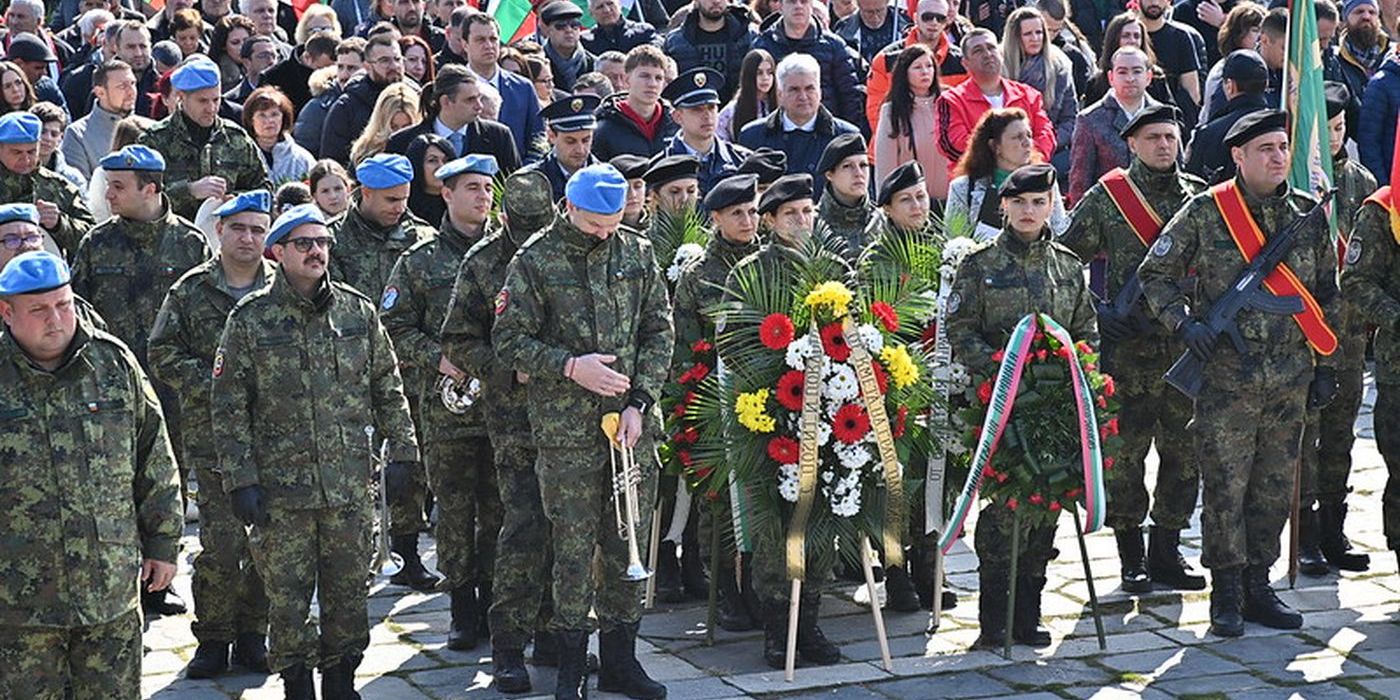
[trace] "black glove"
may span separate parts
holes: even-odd
[[[395,502],[408,490],[416,463],[405,461],[390,461],[385,468],[385,496],[388,501]]]
[[[1181,325],[1178,332],[1192,354],[1202,361],[1209,361],[1213,354],[1216,338],[1204,322],[1193,320],[1189,320]]]
[[[245,525],[252,525],[265,526],[271,521],[266,508],[266,498],[264,489],[260,485],[254,484],[234,489],[230,494],[234,515]]]
[[[1099,313],[1097,319],[1099,332],[1103,339],[1114,343],[1121,342],[1135,335],[1136,330],[1132,321],[1119,315],[1109,308],[1104,308]]]
[[[1307,407],[1310,410],[1318,410],[1326,407],[1334,400],[1338,386],[1334,371],[1328,367],[1318,367],[1315,371],[1314,377],[1309,387]]]

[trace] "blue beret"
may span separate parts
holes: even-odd
[[[380,153],[362,162],[356,169],[356,178],[363,187],[370,189],[386,189],[410,183],[413,178],[413,169],[411,163],[404,155]]]
[[[0,296],[48,292],[70,283],[70,270],[63,258],[46,251],[31,251],[19,255],[9,261],[0,272]]]
[[[271,214],[272,194],[266,190],[260,189],[242,193],[227,201],[218,208],[214,213],[218,217],[223,218],[249,211],[266,214]]]
[[[319,208],[314,204],[302,204],[291,208],[283,212],[274,222],[270,231],[265,240],[265,247],[269,248],[278,242],[296,228],[308,224],[317,224],[326,225],[327,221]]]
[[[595,164],[580,169],[571,176],[566,185],[566,199],[580,209],[598,214],[611,215],[620,212],[624,207],[629,186],[626,180],[616,168],[609,164]]]
[[[478,174],[493,177],[500,171],[496,158],[492,155],[478,154],[469,154],[451,161],[438,168],[434,173],[434,177],[443,182],[453,177],[463,174]]]
[[[36,114],[25,111],[10,112],[0,117],[0,144],[23,144],[34,143],[39,140],[42,127],[42,121]]]
[[[202,55],[193,58],[174,70],[170,77],[170,85],[177,90],[188,92],[221,87],[221,80],[220,69],[216,63]]]
[[[34,204],[22,203],[10,204],[0,205],[0,224],[15,222],[27,222],[37,226],[40,222],[39,214]]]
[[[99,160],[99,165],[108,171],[131,171],[164,172],[166,168],[165,158],[157,151],[144,145],[131,144],[114,153],[110,153]]]

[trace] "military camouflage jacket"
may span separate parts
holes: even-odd
[[[175,563],[184,520],[175,461],[156,394],[132,353],[118,339],[81,323],[63,365],[51,372],[34,366],[8,333],[0,334],[0,473],[0,511],[6,515],[0,522],[0,626],[78,627],[105,623],[136,608],[140,560],[146,558]]]
[[[83,193],[63,176],[41,166],[29,175],[17,175],[0,166],[0,203],[31,203],[42,200],[55,204],[60,211],[57,227],[45,230],[70,259],[83,237],[96,223],[94,217],[86,205]]]
[[[1355,218],[1341,281],[1342,294],[1359,311],[1366,321],[1379,327],[1375,342],[1375,369],[1377,383],[1400,384],[1400,242],[1391,229],[1388,213],[1380,206],[1369,202],[1361,206]]]
[[[1082,262],[1071,250],[1049,239],[1049,229],[1038,239],[1028,244],[1020,240],[1012,230],[1004,228],[997,237],[967,254],[959,267],[948,302],[948,336],[956,360],[979,372],[992,373],[997,365],[990,356],[1003,348],[1012,329],[1025,315],[1034,312],[1047,314],[1068,329],[1073,338],[1098,346],[1098,331],[1090,294],[1085,283]]]
[[[822,195],[816,211],[816,219],[840,239],[845,242],[847,260],[853,263],[872,238],[879,226],[880,216],[868,196],[855,206],[847,206],[840,203],[828,184]]]
[[[225,491],[261,483],[273,508],[302,509],[368,504],[372,471],[366,426],[374,426],[374,451],[387,438],[390,461],[419,461],[418,447],[391,340],[376,316],[374,303],[347,285],[324,280],[313,298],[302,297],[277,269],[270,285],[243,298],[229,315],[214,362],[210,413]]]
[[[1206,191],[1189,199],[1181,210],[1169,221],[1138,269],[1149,311],[1169,330],[1175,330],[1186,318],[1203,318],[1218,299],[1231,288],[1246,265],[1210,192]],[[1338,290],[1336,250],[1324,220],[1303,230],[1285,261],[1313,295],[1330,322],[1335,322],[1341,309]],[[1284,361],[1299,373],[1313,364],[1312,352],[1293,317],[1246,308],[1234,318],[1251,353]],[[1261,198],[1248,193],[1238,177],[1234,178],[1248,209],[1266,237],[1279,229],[1317,203],[1311,196],[1296,189]],[[1190,301],[1177,284],[1193,270],[1197,279],[1194,297]],[[1239,356],[1231,343],[1222,340],[1216,347],[1215,356]],[[1332,358],[1318,355],[1317,363],[1335,367]],[[1273,364],[1276,371],[1287,372],[1288,368]]]
[[[92,302],[111,328],[111,332],[128,344],[142,362],[146,363],[148,336],[168,289],[186,272],[210,259],[212,254],[204,234],[187,220],[172,212],[167,201],[164,215],[150,222],[138,222],[115,216],[93,229],[84,239],[73,256],[72,268],[73,290]]]
[[[523,244],[509,266],[505,285],[497,296],[494,335],[498,354],[506,365],[531,376],[527,389],[530,420],[537,447],[585,447],[597,444],[601,414],[622,409],[627,400],[599,397],[563,375],[568,358],[595,352],[617,356],[610,368],[630,378],[633,392],[642,392],[650,402],[658,400],[668,375],[674,338],[671,309],[664,277],[657,268],[650,242],[622,227],[603,241],[581,232],[563,215],[552,225]],[[648,433],[660,431],[660,414],[653,403]]]
[[[732,268],[742,259],[756,252],[761,247],[756,239],[746,244],[733,243],[715,232],[706,247],[704,256],[694,261],[682,271],[674,296],[674,321],[676,337],[676,349],[673,360],[673,375],[682,372],[692,364],[690,346],[702,338],[713,340],[715,323],[702,312],[707,308],[724,300],[725,284]]]
[[[160,309],[150,336],[148,351],[152,375],[179,395],[181,407],[181,438],[184,442],[182,454],[199,457],[207,461],[215,457],[216,452],[209,412],[210,376],[216,351],[228,315],[238,300],[229,289],[221,260],[217,257],[190,270],[171,287]],[[250,293],[271,284],[273,265],[263,260]]]
[[[402,254],[418,242],[436,235],[431,225],[409,212],[405,213],[397,223],[389,227],[382,227],[361,215],[357,201],[342,217],[331,224],[330,229],[336,240],[334,253],[331,257],[331,273],[334,280],[347,283],[372,299],[380,299],[394,265]]]
[[[1345,148],[1333,160],[1334,185],[1338,190],[1333,200],[1334,212],[1339,228],[1343,235],[1349,235],[1353,222],[1364,200],[1377,189],[1378,185],[1374,175],[1357,161],[1347,157]]]
[[[189,190],[190,182],[213,175],[225,178],[229,195],[270,186],[266,168],[255,144],[241,126],[221,118],[216,120],[207,143],[197,143],[184,114],[178,110],[152,126],[138,139],[138,143],[148,146],[160,152],[166,160],[165,191],[176,213],[191,220],[195,218],[202,201],[193,197]]]
[[[440,343],[441,331],[462,259],[481,236],[470,237],[453,226],[448,217],[444,216],[439,235],[422,239],[402,255],[391,271],[380,302],[380,318],[393,341],[407,393],[417,398],[424,433],[432,432],[435,440],[455,436],[485,436],[480,409],[474,407],[464,416],[455,415],[446,410],[434,388],[439,377],[438,365],[442,352]]]

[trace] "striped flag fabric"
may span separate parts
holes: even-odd
[[[1292,156],[1288,181],[1291,186],[1315,194],[1330,190],[1334,181],[1323,83],[1324,79],[1318,41],[1316,17],[1310,1],[1290,2],[1290,6],[1300,6],[1304,11],[1291,11],[1287,47],[1285,108],[1290,116],[1290,141]],[[1335,239],[1338,232],[1334,219],[1331,228]]]

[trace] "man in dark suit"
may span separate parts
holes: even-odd
[[[499,68],[497,64],[501,49],[500,28],[496,19],[488,14],[477,12],[467,17],[462,25],[463,45],[468,61],[468,66],[481,82],[492,85],[501,95],[500,121],[508,127],[516,142],[517,151],[526,162],[538,160],[547,148],[543,143],[544,123],[540,115],[540,105],[532,83],[526,78]]]
[[[520,158],[510,130],[502,123],[480,117],[481,112],[480,87],[478,79],[466,66],[446,65],[437,74],[430,90],[424,92],[425,112],[422,122],[392,134],[386,146],[388,152],[404,154],[415,136],[432,132],[449,141],[457,151],[455,158],[469,153],[494,155],[502,173],[508,174],[520,167]]]

